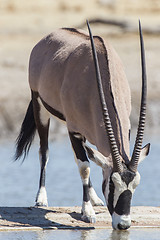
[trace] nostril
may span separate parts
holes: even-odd
[[[123,226],[120,224],[118,224],[118,228],[119,230],[123,230]]]
[[[119,223],[117,227],[118,227],[119,230],[125,230],[129,228],[131,226],[127,225],[123,225]]]

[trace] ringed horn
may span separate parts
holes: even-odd
[[[101,76],[100,71],[97,54],[96,51],[93,38],[89,24],[88,20],[87,23],[87,24],[90,36],[92,50],[95,67],[96,74],[97,80],[98,90],[99,92],[102,109],[104,122],[106,131],[108,135],[109,139],[110,146],[113,160],[113,165],[114,171],[118,171],[119,173],[123,172],[123,168],[119,153],[119,152],[115,138],[109,115],[108,110],[105,99],[105,97],[103,89]]]
[[[140,19],[139,21],[139,27],[140,39],[141,53],[141,57],[142,75],[142,86],[141,101],[140,114],[139,118],[139,122],[136,139],[134,148],[130,163],[129,164],[129,169],[134,172],[136,172],[137,171],[138,163],[142,147],[143,138],[144,132],[145,123],[146,115],[147,94],[147,83],[146,70],[145,57],[145,53],[143,39],[142,31],[141,26]]]
[[[97,54],[96,51],[93,38],[89,24],[87,20],[87,24],[90,36],[92,50],[95,67],[98,89],[99,92],[102,109],[105,126],[107,134],[108,134],[111,151],[113,160],[113,165],[114,171],[118,171],[119,173],[123,172],[123,167],[114,134],[106,103],[103,89],[100,71]],[[146,104],[147,88],[146,73],[145,56],[143,39],[140,20],[139,23],[140,42],[141,48],[141,54],[142,76],[142,87],[141,104],[139,122],[137,133],[136,140],[132,156],[130,161],[128,167],[131,171],[136,172],[141,151],[144,132],[145,121],[146,117]]]

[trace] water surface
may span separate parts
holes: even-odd
[[[7,142],[0,144],[0,151],[1,155],[0,162],[1,166],[0,175],[0,206],[17,206],[21,207],[29,206],[33,206],[38,188],[40,167],[38,157],[38,145],[36,140],[27,158],[22,165],[21,161],[13,162],[14,148],[13,143]],[[65,137],[55,142],[50,142],[50,159],[48,163],[46,185],[48,196],[49,206],[72,206],[81,205],[82,201],[82,186],[77,166],[75,163],[71,146],[68,137]],[[0,239],[7,240],[13,239],[18,240],[26,240],[30,239],[39,240],[43,239],[48,240],[65,240],[95,240],[102,240],[100,239],[109,240],[160,240],[160,229],[152,228],[132,228],[127,231],[113,231],[110,229],[82,231],[80,230],[76,231],[64,230],[22,231],[0,232]],[[139,171],[141,175],[141,182],[136,190],[133,198],[132,205],[143,205],[160,206],[160,196],[159,192],[160,186],[160,182],[159,178],[160,174],[160,161],[159,157],[160,153],[159,142],[159,137],[153,136],[150,140],[152,143],[150,155],[146,160],[139,165]],[[96,191],[100,197],[104,200],[101,189],[102,179],[101,169],[93,163],[91,163],[91,178]],[[145,143],[148,142],[146,137]]]
[[[116,231],[107,229],[105,230],[93,230],[87,231],[77,230],[79,231],[73,230],[75,231],[67,230],[56,230],[32,231],[28,231],[8,232],[0,232],[0,239],[7,240],[17,239],[18,240],[43,240],[74,240],[125,240],[159,240],[160,238],[160,229],[134,229],[126,231]]]
[[[18,207],[33,206],[35,203],[35,198],[38,190],[40,166],[38,158],[38,141],[35,141],[35,143],[32,147],[27,159],[21,165],[22,161],[13,162],[14,146],[11,142],[0,143],[0,156],[1,154],[0,162],[1,166],[0,173],[0,206],[20,206]],[[46,190],[47,188],[49,206],[72,206],[81,205],[82,201],[82,186],[81,181],[70,143],[68,137],[64,137],[64,138],[50,144],[50,158],[47,167]],[[154,136],[151,138],[151,150],[149,156],[140,164],[138,168],[141,175],[141,180],[140,184],[137,188],[133,197],[132,205],[139,206],[143,205],[154,206],[160,206],[160,196],[159,192],[160,186],[160,162],[159,155],[160,157],[159,138]],[[102,182],[102,169],[91,162],[91,179],[94,187],[98,195],[104,200],[101,188]],[[146,138],[145,143],[148,142]]]

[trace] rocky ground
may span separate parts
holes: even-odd
[[[76,0],[59,0],[55,1],[49,0],[22,1],[16,0],[2,0],[0,3],[0,93],[0,131],[1,137],[16,136],[25,113],[30,97],[30,91],[28,85],[28,61],[31,50],[36,43],[45,35],[51,32],[54,28],[61,27],[80,27],[86,29],[85,23],[86,19],[92,20],[99,19],[99,23],[91,23],[93,33],[102,36],[111,42],[120,56],[124,64],[132,93],[132,111],[131,122],[134,127],[137,123],[137,119],[139,108],[139,100],[141,73],[140,62],[139,36],[137,31],[138,25],[138,19],[140,18],[143,26],[146,55],[148,79],[148,101],[147,128],[155,127],[157,129],[160,124],[160,110],[159,106],[160,86],[159,82],[160,72],[160,46],[159,42],[160,30],[160,2],[157,0],[129,0],[117,0],[113,1],[105,0],[88,0],[84,1]],[[58,122],[54,122],[52,126],[54,130],[63,132]],[[107,22],[112,24],[101,23],[105,20]]]

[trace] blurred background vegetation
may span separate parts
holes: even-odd
[[[23,119],[30,99],[30,92],[28,84],[28,64],[30,52],[35,44],[45,35],[53,31],[53,29],[61,27],[76,27],[86,29],[85,19],[90,19],[93,34],[100,35],[105,39],[111,43],[118,53],[123,62],[127,77],[130,85],[132,96],[132,107],[131,122],[133,127],[137,125],[139,109],[141,82],[140,50],[139,46],[138,23],[138,19],[141,19],[144,35],[146,54],[148,81],[148,91],[147,130],[158,131],[160,124],[160,106],[159,108],[160,91],[159,83],[160,71],[160,0],[84,0],[29,0],[25,1],[15,0],[1,0],[0,3],[0,94],[0,133],[1,137],[15,137],[20,128]],[[53,138],[58,133],[65,134],[65,130],[55,119],[52,123],[52,128]]]

